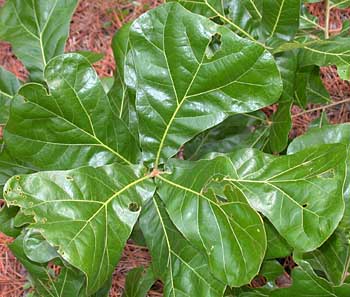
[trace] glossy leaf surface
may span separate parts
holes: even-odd
[[[8,179],[17,174],[23,174],[32,173],[36,171],[34,167],[30,165],[15,159],[10,153],[8,149],[3,145],[0,144],[0,199],[2,198],[3,194],[3,187]]]
[[[232,115],[219,125],[202,133],[185,145],[184,150],[185,159],[193,160],[197,160],[203,157],[207,154],[214,152],[229,153],[236,149],[244,148],[248,147],[262,149],[267,145],[270,128],[267,122],[266,115],[262,112],[256,112],[251,114]]]
[[[321,66],[338,65],[336,66],[349,65],[350,63],[350,53],[349,48],[350,42],[350,38],[346,37],[333,37],[332,39],[315,41],[310,42],[303,45],[300,51],[300,65],[305,66],[314,65]]]
[[[147,176],[143,176],[139,169],[135,169],[122,165],[117,164],[98,168],[86,167],[70,171],[39,173],[31,175],[17,176],[9,181],[5,190],[5,199],[9,205],[18,205],[25,213],[34,215],[35,222],[32,226],[39,230],[45,239],[53,246],[57,247],[59,255],[72,265],[83,271],[87,279],[87,292],[91,294],[97,291],[109,278],[120,257],[124,246],[138,217],[143,203],[153,195],[154,189]]]
[[[252,206],[266,217],[293,248],[304,251],[310,251],[320,246],[334,231],[343,216],[344,204],[342,192],[345,176],[345,167],[346,151],[344,145],[326,145],[304,150],[294,155],[277,157],[265,154],[255,150],[240,150],[229,155],[232,162],[232,172],[227,181],[242,192]]]
[[[43,81],[43,70],[50,59],[63,53],[66,40],[68,36],[71,17],[77,4],[78,0],[67,0],[63,1],[53,0],[35,0],[31,1],[13,0],[8,0],[5,5],[0,11],[0,40],[5,40],[11,43],[13,49],[15,54],[24,64],[30,73],[31,80],[36,81]]]
[[[263,0],[262,22],[261,29],[261,35],[265,39],[267,44],[275,47],[275,46],[279,44],[287,41],[291,41],[294,37],[299,27],[299,21],[301,1],[299,0],[287,1],[289,0]]]
[[[130,46],[129,38],[129,34],[131,23],[130,23],[123,26],[115,35],[112,42],[112,47],[118,70],[115,76],[115,81],[113,86],[109,93],[109,96],[116,110],[118,117],[122,119],[128,126],[133,133],[138,136],[138,122],[135,107],[135,91],[128,88],[125,82],[125,72],[127,71],[125,68],[129,69],[126,63]]]
[[[328,241],[318,249],[312,253],[304,255],[313,266],[324,272],[330,281],[337,285],[343,283],[348,274],[348,270],[350,265],[350,245],[349,241],[350,223],[350,177],[349,175],[350,163],[347,159],[347,175],[344,187],[345,211],[344,216],[336,231]],[[326,143],[342,143],[347,145],[347,155],[349,159],[350,139],[350,124],[340,124],[342,125],[323,126],[325,127],[311,129],[305,134],[295,139],[288,148],[288,153],[293,153],[305,149],[305,147],[311,147]]]
[[[159,7],[145,14],[133,23],[130,30],[130,39],[131,49],[135,66],[137,91],[136,106],[140,123],[140,138],[144,153],[144,159],[149,162],[154,162],[156,166],[176,154],[180,146],[192,138],[197,134],[223,121],[229,112],[241,113],[253,111],[277,101],[281,91],[281,83],[279,74],[273,58],[263,47],[239,37],[223,26],[219,26],[207,19],[191,13],[176,3],[170,3]]]
[[[16,76],[10,72],[1,67],[0,68],[0,125],[6,124],[6,123],[8,119],[9,112],[9,108],[11,101],[13,97],[17,92],[20,86],[20,82]]]
[[[205,297],[222,297],[225,288],[225,285],[217,280],[214,275],[211,275],[208,266],[206,257],[192,246],[175,227],[171,221],[162,203],[159,198],[155,197],[146,205],[141,216],[141,226],[153,259],[152,265],[155,275],[161,278],[164,283],[164,297],[192,296]]]
[[[223,282],[231,286],[239,286],[250,282],[258,272],[266,250],[266,237],[262,220],[258,214],[250,207],[246,199],[241,194],[230,187],[219,186],[224,193],[215,194],[208,186],[211,177],[226,175],[231,165],[230,161],[224,157],[219,157],[214,160],[206,160],[194,162],[174,161],[166,169],[172,173],[158,176],[159,184],[158,193],[165,205],[171,219],[182,234],[198,249],[207,255],[212,273]]]
[[[31,282],[35,287],[35,296],[41,297],[48,296],[53,297],[72,296],[87,297],[86,295],[80,293],[84,284],[84,275],[71,268],[63,267],[58,276],[55,276],[53,271],[48,268],[46,264],[40,264],[29,260],[23,250],[24,235],[20,235],[9,247],[18,260],[19,259],[29,274],[29,278]]]
[[[49,86],[49,93],[40,84],[28,84],[20,89],[19,94],[14,100],[11,110],[11,117],[6,127],[5,140],[11,152],[23,160],[31,163],[42,169],[69,169],[86,165],[99,166],[118,161],[129,164],[137,160],[139,152],[138,144],[122,120],[115,116],[109,100],[96,73],[85,58],[77,54],[66,54],[50,61],[45,70],[45,78]]]

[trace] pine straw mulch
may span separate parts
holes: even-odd
[[[94,65],[100,76],[112,76],[115,69],[115,64],[110,43],[113,35],[123,24],[132,20],[146,10],[157,5],[162,0],[140,0],[133,2],[129,0],[81,0],[74,15],[71,26],[70,37],[66,47],[66,51],[87,50],[104,53],[106,58]],[[26,272],[7,248],[7,244],[11,242],[11,239],[0,233],[0,297],[16,297],[23,296],[23,285],[26,281]],[[150,256],[147,249],[135,245],[129,241],[124,250],[122,258],[114,273],[113,284],[110,296],[114,297],[121,296],[127,271],[138,266],[149,266]],[[350,83],[342,81],[339,77],[334,67],[324,67],[321,72],[322,80],[335,102],[350,98]],[[11,51],[11,47],[8,43],[0,42],[0,65],[11,71],[24,81],[27,76],[27,72]],[[303,112],[299,107],[293,107],[293,114],[297,115],[293,119],[293,128],[289,137],[292,138],[305,132],[312,121],[320,116],[321,110],[298,115]],[[350,115],[349,104],[339,104],[326,109],[328,120],[334,124],[350,121]],[[343,20],[350,17],[350,9],[344,10],[333,9],[331,13],[331,33],[335,34],[341,30]],[[322,4],[313,4],[309,6],[310,12],[316,16],[320,16],[320,25],[324,26],[323,8]],[[153,297],[162,296],[162,288],[158,282],[148,294]],[[5,0],[0,0],[0,6],[4,4]],[[270,108],[271,112],[276,110],[275,106]],[[309,108],[318,107],[311,104]]]

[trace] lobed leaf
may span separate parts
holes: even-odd
[[[26,214],[34,215],[35,223],[30,226],[37,229],[52,246],[56,247],[60,256],[66,261],[86,274],[87,294],[93,294],[108,281],[121,255],[124,246],[131,233],[132,229],[138,218],[143,203],[152,197],[154,188],[148,176],[142,176],[140,169],[117,164],[98,168],[86,167],[69,171],[53,172],[44,172],[31,175],[17,176],[9,181],[4,192],[7,204],[19,206]]]
[[[131,52],[135,66],[137,91],[136,98],[136,104],[140,125],[140,139],[146,161],[158,165],[177,153],[181,146],[197,134],[221,122],[227,117],[227,113],[244,113],[259,109],[276,101],[281,91],[281,82],[279,73],[273,58],[263,47],[239,37],[223,26],[219,26],[207,19],[189,12],[177,3],[168,3],[144,14],[132,24],[130,31]]]
[[[129,164],[137,162],[140,151],[136,141],[122,120],[115,116],[110,102],[96,73],[85,58],[77,54],[65,54],[50,61],[45,70],[45,78],[49,87],[49,93],[42,85],[34,84],[27,84],[20,89],[19,94],[13,101],[10,119],[6,127],[4,138],[10,151],[21,159],[45,170],[69,169],[87,165],[94,166],[99,166],[112,163],[117,161]]]

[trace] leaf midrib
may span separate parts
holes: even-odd
[[[281,17],[283,8],[285,3],[285,0],[282,0],[282,3],[281,3],[277,17],[275,21],[275,23],[270,35],[269,38],[272,38],[273,37],[275,33],[279,22]]]
[[[162,137],[157,153],[155,163],[155,168],[158,168],[160,161],[161,153],[170,129],[174,120],[175,120],[177,114],[180,110],[185,101],[186,101],[188,92],[189,92],[193,84],[204,61],[207,46],[210,44],[210,39],[207,44],[207,45],[203,51],[203,53],[201,61],[198,65],[196,71],[193,76],[191,81],[188,86],[184,95],[180,102],[178,101],[177,92],[176,92],[174,83],[172,83],[174,89],[174,93],[176,97],[177,102],[177,106],[172,116],[167,125]],[[167,65],[167,69],[172,81],[172,75],[167,61],[166,52],[165,48],[163,48],[163,51]],[[165,29],[167,25],[168,17],[164,25],[163,38],[163,43],[165,39]]]

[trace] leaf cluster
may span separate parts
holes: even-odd
[[[117,32],[112,45],[118,69],[113,81],[99,77],[91,65],[102,56],[89,52],[63,53],[70,21],[78,0],[40,0],[26,1],[8,0],[0,12],[0,39],[8,41],[30,73],[28,81],[22,82],[0,67],[0,123],[5,127],[0,156],[0,183],[5,204],[0,213],[0,231],[16,239],[9,247],[28,271],[32,296],[108,296],[113,272],[129,239],[148,247],[153,261],[147,269],[137,268],[128,274],[124,296],[143,297],[158,278],[164,285],[164,296],[180,297],[269,296],[349,296],[350,230],[349,124],[330,126],[323,117],[304,135],[289,143],[288,136],[291,126],[291,106],[306,108],[308,103],[326,104],[330,98],[320,79],[320,66],[335,65],[346,74],[350,61],[350,39],[345,32],[329,38],[327,32],[308,12],[301,1],[272,0],[184,0],[172,1],[147,12]],[[287,273],[279,261],[292,254],[298,266]],[[260,109],[277,103],[278,111],[270,119]],[[292,278],[289,288],[281,288],[276,280],[282,276]],[[349,1],[331,1],[328,8],[347,6]],[[250,284],[257,276],[266,282],[259,289]],[[52,264],[60,267],[59,273],[52,271]]]

